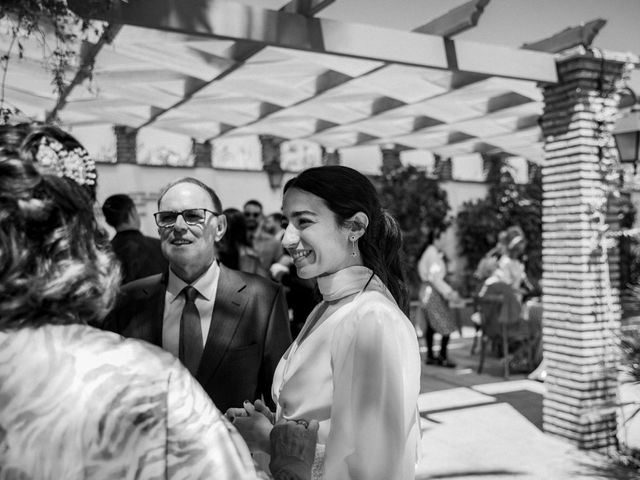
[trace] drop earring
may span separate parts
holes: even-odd
[[[351,256],[353,257],[357,257],[358,255],[356,244],[356,237],[355,235],[351,235],[350,240],[352,244],[352,251]]]

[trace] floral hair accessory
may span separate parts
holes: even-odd
[[[45,136],[42,136],[35,158],[42,173],[48,173],[63,177],[69,178],[81,185],[95,186],[97,177],[95,163],[91,158],[88,152],[83,147],[78,147],[68,150],[58,141]]]

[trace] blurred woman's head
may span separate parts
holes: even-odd
[[[216,249],[219,259],[223,265],[233,269],[239,269],[240,263],[240,249],[241,245],[250,246],[247,236],[247,230],[244,213],[238,209],[234,208],[227,208],[222,212],[226,218],[227,226],[224,236],[216,243]]]
[[[0,328],[5,329],[39,325],[48,323],[61,324],[100,321],[110,308],[119,282],[119,270],[110,253],[107,239],[98,227],[93,214],[92,199],[84,183],[77,183],[65,175],[43,173],[34,160],[9,143],[0,143]],[[25,131],[11,131],[11,127],[3,127],[0,142],[9,136],[20,137]],[[23,138],[29,138],[33,132],[27,131]]]
[[[516,259],[522,256],[525,250],[526,246],[526,241],[524,236],[524,232],[521,227],[517,226],[511,226],[506,230],[505,245],[505,253],[510,257]]]
[[[387,286],[401,308],[405,308],[407,297],[400,261],[402,242],[401,232],[396,221],[382,209],[376,190],[367,177],[355,170],[344,166],[326,166],[308,169],[288,181],[284,188],[283,211],[289,222],[282,241],[283,245],[293,257],[300,278],[310,278],[330,274],[351,265],[363,265],[371,269]]]

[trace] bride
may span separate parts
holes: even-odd
[[[408,480],[414,478],[417,449],[420,435],[417,402],[420,386],[420,356],[415,331],[405,314],[407,299],[400,266],[401,235],[396,221],[382,210],[374,187],[366,177],[355,170],[340,165],[307,169],[284,186],[283,211],[290,221],[281,242],[292,257],[300,277],[305,279],[316,278],[323,300],[311,313],[299,335],[280,361],[274,376],[272,394],[277,407],[276,412],[269,412],[262,401],[245,402],[242,409],[230,409],[227,414],[253,449],[268,452],[268,441],[273,422],[283,419],[303,421],[318,420],[320,425],[313,475],[316,479]]]

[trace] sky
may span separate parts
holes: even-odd
[[[478,22],[477,26],[455,36],[456,39],[518,48],[524,44],[544,39],[567,28],[601,18],[608,22],[593,40],[593,46],[605,50],[620,52],[630,52],[640,56],[640,0],[490,0]],[[317,15],[350,23],[361,23],[407,31],[414,29],[458,6],[467,2],[467,0],[334,0],[336,1]],[[342,161],[363,171],[378,171],[380,160],[378,149],[364,146],[341,150]],[[640,99],[640,70],[634,70],[628,84]],[[411,153],[421,163],[420,151]]]
[[[640,0],[490,0],[476,27],[455,36],[456,39],[516,47],[548,37],[565,29],[600,18],[605,19],[607,23],[594,40],[593,45],[601,49],[640,54]],[[468,0],[337,0],[321,12],[320,16],[348,22],[370,24],[407,31],[420,26],[462,4]],[[631,87],[640,95],[640,71],[636,70],[632,77]]]

